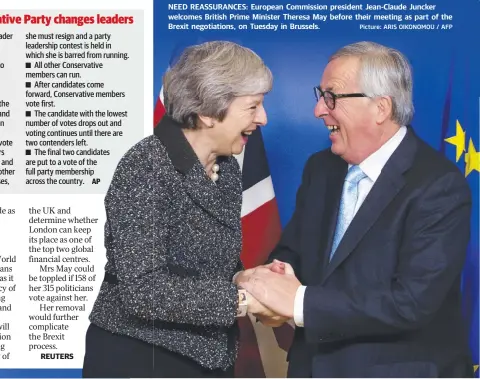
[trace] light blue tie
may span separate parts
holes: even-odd
[[[360,166],[355,165],[350,167],[346,176],[343,188],[339,211],[333,243],[332,249],[330,255],[330,260],[331,260],[341,240],[353,218],[356,204],[358,197],[358,183],[367,176],[359,167]]]

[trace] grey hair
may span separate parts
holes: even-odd
[[[414,112],[414,108],[412,100],[412,91],[413,87],[412,74],[409,62],[403,54],[397,50],[372,42],[359,42],[342,47],[330,57],[329,61],[342,57],[359,57],[360,63],[359,82],[363,93],[369,97],[388,96],[392,98],[392,120],[396,122],[400,125],[407,125],[411,122]]]
[[[258,55],[251,50],[234,43],[225,41],[214,41],[188,47],[182,54],[177,63],[164,75],[163,82],[164,103],[167,114],[187,128],[194,128],[198,126],[198,116],[200,115],[214,118],[220,121],[224,119],[231,104],[235,97],[268,93],[272,89],[273,78],[271,72]]]

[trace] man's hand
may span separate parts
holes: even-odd
[[[280,274],[295,275],[294,271],[291,265],[287,263],[274,259],[273,262],[268,265],[263,266],[268,268],[273,272]]]
[[[290,264],[282,262],[278,260],[274,260],[272,263],[265,265],[257,266],[257,267],[238,272],[234,278],[234,283],[237,285],[241,285],[242,282],[248,281],[248,278],[254,273],[256,269],[261,268],[267,268],[276,273],[281,274],[294,274],[293,269]]]
[[[248,279],[250,276],[250,275],[254,273],[256,268],[252,268],[247,270],[241,271],[236,274],[235,275],[233,280],[234,284],[241,286],[241,283],[244,282],[248,281]]]
[[[278,315],[288,318],[293,318],[294,308],[294,302],[297,289],[301,284],[293,273],[293,270],[290,265],[285,264],[285,270],[290,274],[279,274],[266,267],[259,267],[252,273],[248,275],[248,281],[242,281],[241,285],[261,303],[266,307]]]
[[[248,312],[252,314],[261,322],[266,326],[277,327],[288,321],[290,317],[282,316],[277,314],[260,302],[249,292],[249,303]],[[287,274],[288,275],[294,275],[294,271],[290,264],[275,260],[272,263],[260,266],[239,272],[235,277],[234,282],[241,287],[257,272],[269,271],[281,275]]]

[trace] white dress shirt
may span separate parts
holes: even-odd
[[[383,146],[358,165],[367,176],[358,183],[358,199],[355,207],[354,214],[355,215],[380,175],[383,168],[393,153],[401,143],[406,134],[407,130],[406,126],[401,126],[395,135],[386,142]],[[300,286],[297,290],[294,303],[294,321],[297,326],[302,327],[304,326],[303,303],[306,286]]]

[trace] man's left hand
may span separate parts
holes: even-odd
[[[293,318],[294,310],[294,302],[297,289],[301,284],[294,274],[287,275],[277,274],[266,268],[258,268],[249,276],[247,280],[240,284],[259,301],[267,307],[279,315],[289,318]]]
[[[290,265],[280,261],[275,260],[271,263],[266,265],[262,265],[242,271],[238,272],[234,277],[234,283],[239,285],[243,282],[247,281],[249,276],[253,274],[258,268],[267,268],[274,272],[281,274],[289,273],[293,273],[293,270]]]

